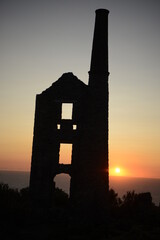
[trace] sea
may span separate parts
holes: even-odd
[[[160,179],[142,178],[137,178],[114,176],[110,176],[109,181],[110,190],[112,188],[117,193],[120,198],[129,191],[133,191],[133,189],[136,193],[149,192],[150,192],[152,196],[152,200],[157,206],[160,205]],[[30,172],[12,171],[0,171],[0,183],[4,183],[9,185],[10,188],[18,189],[19,190],[23,188],[28,187],[29,185]],[[56,186],[61,189],[67,193],[69,193],[70,177],[66,174],[61,174],[56,176],[55,183],[56,181]]]

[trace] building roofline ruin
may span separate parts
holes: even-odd
[[[46,90],[36,96],[36,102],[34,130],[30,182],[30,191],[33,204],[35,206],[47,207],[51,205],[55,187],[54,179],[57,174],[61,173],[65,173],[69,174],[71,178],[70,183],[70,201],[75,211],[77,216],[84,215],[92,218],[96,211],[98,218],[103,215],[107,206],[107,196],[109,188],[108,157],[108,101],[109,97],[108,84],[108,15],[109,11],[105,9],[97,9],[96,14],[92,50],[91,62],[89,74],[89,85],[85,84],[70,72],[64,74]],[[60,163],[61,148],[63,143],[71,145],[71,164]],[[63,118],[63,107],[66,103],[71,109],[71,116]]]

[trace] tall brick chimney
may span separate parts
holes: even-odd
[[[99,85],[101,79],[95,82],[96,79],[91,77],[96,76],[102,76],[107,75],[108,77],[108,17],[109,11],[105,9],[97,9],[96,12],[95,24],[93,41],[92,50],[91,62],[89,76],[89,85]]]

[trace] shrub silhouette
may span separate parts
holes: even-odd
[[[109,192],[109,201],[110,207],[118,207],[122,204],[122,200],[118,197],[118,193],[117,193],[112,189],[110,189]]]
[[[122,204],[125,208],[135,210],[133,211],[137,210],[148,209],[152,208],[153,204],[154,205],[152,202],[152,200],[151,193],[148,192],[144,193],[140,193],[138,194],[134,192],[136,191],[128,191],[124,196],[123,194],[122,200]]]
[[[68,194],[63,191],[62,189],[56,188],[53,195],[53,204],[56,206],[64,206],[68,205],[69,199]]]
[[[109,190],[109,204],[110,212],[109,221],[106,226],[99,227],[102,231],[108,228],[108,232],[111,237],[110,239],[159,239],[160,231],[160,207],[155,206],[152,202],[152,198],[150,193],[135,193],[135,191],[129,191],[120,199],[117,193],[112,189]],[[4,239],[12,239],[12,235],[16,236],[20,233],[26,235],[26,240],[28,235],[30,239],[34,239],[35,236],[30,229],[37,229],[36,235],[41,237],[39,232],[41,221],[38,221],[38,215],[34,220],[32,216],[29,192],[29,188],[24,188],[19,191],[16,189],[11,189],[8,184],[0,183],[0,206],[1,222],[0,227],[1,237],[4,233]],[[71,236],[67,239],[74,239],[71,234],[78,234],[84,230],[78,225],[78,229],[71,226],[67,227],[70,211],[70,207],[68,195],[60,189],[57,188],[53,197],[53,202],[54,208],[51,209],[49,216],[49,220],[42,215],[44,228],[45,229],[51,228],[52,235],[49,239],[65,239],[65,234],[62,234],[64,238],[58,238],[58,237],[65,227],[65,232]],[[99,235],[99,229],[98,231],[95,225],[95,230]],[[52,237],[53,234],[54,237],[56,232],[57,238]],[[94,232],[93,228],[91,232]],[[7,237],[6,233],[8,234],[8,238]]]
[[[19,201],[20,201],[20,197],[19,193],[17,189],[13,189],[9,188],[8,184],[1,183],[0,186],[0,204],[2,211],[7,210],[12,210],[17,209]]]

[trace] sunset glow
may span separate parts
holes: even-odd
[[[109,173],[110,176],[124,176],[124,177],[126,176],[130,176],[130,174],[128,170],[129,169],[124,168],[124,166],[122,167],[123,166],[119,167],[121,166],[116,167],[118,166],[111,167],[113,166],[110,166]]]
[[[120,168],[115,168],[115,171],[118,175],[120,172]]]
[[[46,1],[39,1],[37,6],[37,1],[15,1],[7,0],[1,4],[0,24],[2,36],[1,43],[2,48],[0,58],[0,106],[1,110],[0,129],[0,170],[13,170],[30,171],[34,125],[35,103],[36,96],[49,87],[64,73],[70,71],[86,84],[88,84],[88,73],[90,64],[95,12],[99,7],[110,10],[109,17],[109,96],[109,176],[122,176],[152,178],[160,178],[160,109],[160,70],[159,66],[160,58],[160,31],[158,31],[160,23],[159,6],[159,1],[141,1],[135,0],[133,4],[126,0],[123,5],[120,1],[99,1],[93,0],[91,5],[89,1]],[[62,119],[72,119],[73,106],[66,101],[62,107]],[[66,163],[70,162],[72,150],[65,145],[60,153],[60,162]],[[75,134],[81,127],[78,123],[72,126]],[[61,130],[60,122],[56,121],[57,129]],[[67,108],[67,115],[63,114]],[[54,132],[51,125],[51,132]]]

